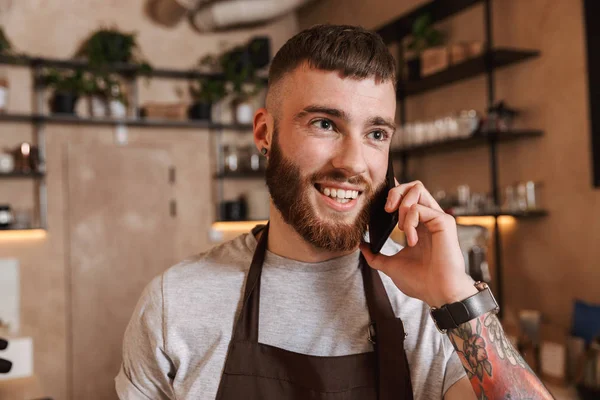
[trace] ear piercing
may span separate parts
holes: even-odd
[[[264,147],[261,149],[261,153],[264,155],[266,155],[268,151],[267,148]]]

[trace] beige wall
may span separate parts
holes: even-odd
[[[65,164],[67,143],[113,143],[114,127],[85,127],[52,125],[46,128],[47,148],[49,215],[49,229],[46,239],[0,241],[0,257],[16,257],[21,263],[21,289],[22,299],[21,334],[34,337],[35,369],[41,380],[46,395],[59,399],[68,399],[70,336],[69,322],[71,281],[68,260],[67,218]],[[115,26],[126,31],[136,31],[144,56],[156,67],[190,68],[205,53],[219,51],[223,46],[245,41],[251,34],[269,34],[272,38],[273,51],[277,50],[297,29],[295,16],[291,15],[262,28],[231,33],[199,35],[184,21],[174,29],[168,29],[155,25],[143,13],[144,1],[67,0],[44,2],[33,0],[13,1],[8,13],[0,17],[6,32],[18,50],[36,55],[59,58],[70,57],[82,39],[101,25]],[[130,143],[163,146],[168,149],[176,160],[178,175],[177,193],[179,226],[176,241],[176,255],[179,260],[209,247],[208,231],[213,218],[211,173],[208,169],[212,146],[208,132],[185,129],[155,129],[129,128]],[[24,68],[10,67],[7,72],[11,83],[10,110],[14,112],[30,112],[32,103],[30,71]],[[176,87],[185,88],[185,81],[154,80],[148,86],[140,82],[141,101],[177,101]],[[34,188],[31,182],[1,181],[0,198],[16,205],[32,207]],[[1,123],[0,128],[0,147],[13,147],[22,141],[32,140],[32,125]]]
[[[582,2],[567,0],[503,0],[494,2],[494,38],[496,45],[536,49],[541,51],[541,58],[497,72],[497,97],[524,111],[520,124],[524,127],[543,129],[546,135],[542,138],[500,145],[499,158],[501,187],[520,180],[539,180],[545,183],[543,196],[551,216],[543,219],[522,221],[502,229],[506,310],[509,315],[522,308],[536,308],[542,310],[546,319],[566,327],[570,324],[572,301],[577,298],[600,303],[600,250],[597,244],[600,233],[600,190],[592,190],[591,183],[590,138],[583,30]],[[477,190],[489,190],[488,149],[475,149],[448,154],[427,156],[411,162],[411,172],[431,189],[454,190],[457,185],[465,182]],[[300,29],[322,22],[357,24],[369,28],[376,28],[423,2],[408,0],[400,2],[349,0],[328,0],[305,8],[299,14]],[[407,110],[409,120],[429,118],[461,108],[475,108],[483,112],[486,103],[485,78],[478,78],[409,99]],[[451,39],[483,39],[483,7],[476,6],[441,25],[451,33]]]

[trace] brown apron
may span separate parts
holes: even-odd
[[[234,330],[217,395],[216,400],[272,400],[291,399],[364,400],[373,399],[390,400],[413,399],[409,368],[403,345],[405,336],[402,320],[396,318],[379,274],[369,267],[361,254],[360,262],[364,283],[366,300],[372,324],[371,328],[374,333],[370,335],[374,344],[374,352],[332,357],[311,356],[288,351],[258,342],[260,283],[260,278],[267,245],[268,223],[257,245],[246,281],[243,306]]]

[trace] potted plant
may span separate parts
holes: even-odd
[[[225,97],[226,93],[225,81],[221,79],[213,79],[202,77],[189,87],[190,92],[193,102],[188,109],[188,118],[195,120],[211,120],[211,115],[212,105]]]
[[[53,93],[50,99],[49,104],[51,112],[56,113],[75,114],[75,108],[80,95],[89,91],[87,84],[82,71],[78,70],[74,71],[65,71],[49,68],[43,73],[42,78],[44,84],[49,88],[53,88]]]
[[[90,116],[95,117],[106,117],[108,114],[107,87],[106,80],[101,76],[89,72],[84,78],[84,92],[87,96],[88,100],[88,107]]]
[[[412,54],[412,56],[406,63],[408,71],[408,80],[418,80],[421,76],[421,54],[425,49],[443,44],[445,37],[443,33],[433,27],[431,16],[428,14],[424,14],[416,19],[412,27],[412,32],[411,39],[408,45],[408,49]]]
[[[106,95],[108,99],[109,111],[110,116],[114,118],[124,118],[127,116],[128,102],[126,93],[124,89],[121,81],[117,78],[112,76],[107,79],[107,90]]]
[[[87,59],[92,68],[102,70],[115,64],[138,64],[140,72],[150,72],[152,68],[149,63],[143,60],[141,56],[141,51],[137,42],[137,33],[124,33],[115,28],[100,28],[89,36],[82,44],[76,53],[76,57],[83,57]]]
[[[264,86],[262,82],[256,74],[256,70],[249,52],[242,46],[238,46],[231,51],[223,55],[220,60],[222,70],[227,81],[234,96],[232,104],[234,108],[235,119],[238,124],[248,124],[252,122],[254,111],[251,102],[252,98],[256,96],[262,90]]]

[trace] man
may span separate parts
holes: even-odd
[[[396,110],[395,61],[379,37],[358,27],[321,25],[302,32],[290,39],[275,56],[270,69],[266,108],[258,110],[254,119],[254,143],[268,159],[267,183],[271,196],[270,223],[169,269],[150,283],[135,310],[124,339],[123,364],[115,383],[121,399],[376,399],[491,399],[552,398],[506,339],[498,321],[489,289],[477,285],[466,275],[453,217],[446,215],[419,181],[398,185],[388,192],[385,211],[399,215],[399,226],[406,234],[409,247],[402,249],[389,239],[381,253],[374,256],[364,242],[372,199],[383,190]]]

